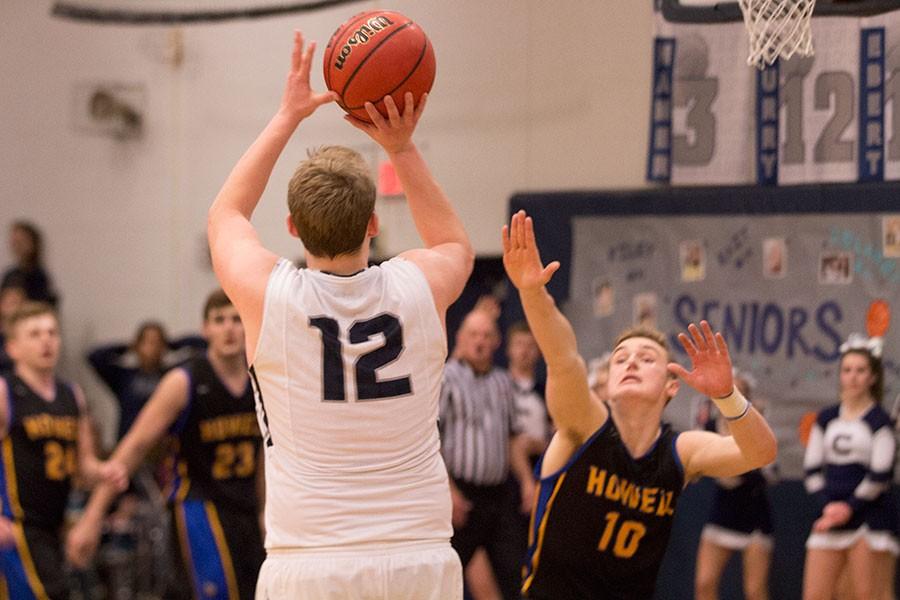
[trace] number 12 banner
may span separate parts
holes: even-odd
[[[780,184],[900,180],[900,10],[864,17],[831,16],[812,19],[814,55],[781,60],[762,71],[746,65],[747,35],[743,22],[711,23],[673,23],[657,14],[654,46],[650,130],[647,169],[647,180],[683,185]]]

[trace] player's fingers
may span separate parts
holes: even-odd
[[[689,373],[684,367],[677,363],[667,363],[667,370],[674,375],[681,379],[686,379]]]
[[[716,346],[720,354],[730,361],[730,354],[728,349],[727,344],[721,332],[715,332],[715,340]]]
[[[522,210],[513,215],[511,220],[510,239],[511,249],[520,249],[521,247],[519,243],[520,231],[522,227]]]
[[[517,233],[517,243],[518,247],[524,249],[526,246],[526,234],[527,222],[528,218],[524,211],[519,211],[519,220],[520,226]]]
[[[315,51],[316,45],[316,41],[310,41],[302,55],[299,70],[299,72],[307,81],[309,76],[311,62]]]
[[[372,122],[378,129],[386,128],[387,123],[382,115],[378,111],[373,103],[367,101],[364,105],[364,107]]]
[[[678,334],[678,339],[688,355],[692,358],[698,353],[697,349],[692,341],[684,332]]]
[[[427,102],[428,96],[428,92],[422,94],[418,104],[415,107],[415,111],[414,116],[416,121],[418,121],[424,111]]]
[[[415,109],[414,98],[412,92],[406,92],[404,95],[404,100],[403,119],[406,120],[414,119],[415,115]]]
[[[316,106],[320,106],[328,103],[337,101],[338,97],[337,92],[330,91],[314,95],[312,98],[313,101]]]
[[[541,275],[541,280],[546,284],[560,267],[561,265],[559,261],[553,261],[544,268]]]
[[[533,219],[529,215],[525,220],[525,243],[530,247],[537,249],[537,245],[534,230]]]
[[[687,327],[696,348],[700,352],[706,351],[707,347],[705,342],[700,331],[695,324],[692,323]]]
[[[391,95],[386,95],[383,100],[385,106],[388,114],[388,119],[392,126],[397,127],[400,123],[400,114],[398,108]]]
[[[718,347],[716,343],[714,334],[710,325],[707,320],[701,320],[700,325],[704,340],[708,348],[714,351],[718,351]]]
[[[303,34],[298,30],[294,30],[294,45],[292,53],[291,66],[293,72],[299,70],[302,58],[303,46]]]
[[[504,224],[501,229],[501,237],[503,252],[504,254],[508,254],[510,250],[509,230],[509,226]]]

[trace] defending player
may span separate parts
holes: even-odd
[[[670,534],[677,498],[684,484],[702,475],[718,477],[733,476],[774,461],[777,442],[765,421],[733,387],[731,365],[724,339],[703,322],[678,336],[694,366],[690,372],[669,359],[663,335],[640,327],[626,332],[614,343],[608,385],[611,401],[608,405],[592,397],[588,387],[585,363],[579,355],[573,329],[544,287],[560,263],[541,264],[530,218],[521,210],[503,230],[504,266],[520,294],[526,317],[548,363],[547,404],[557,429],[540,466],[540,492],[532,518],[531,544],[523,592],[529,598],[564,600],[569,598],[618,599],[652,598],[657,574]],[[659,421],[666,403],[678,392],[677,376],[712,399],[729,421],[732,437],[698,430],[677,434]]]
[[[389,96],[384,99],[390,117],[384,119],[370,103],[366,105],[373,125],[347,119],[381,145],[395,167],[425,249],[410,250],[376,267],[368,267],[370,242],[379,230],[374,211],[375,185],[360,155],[342,147],[322,147],[297,168],[289,186],[289,231],[304,243],[308,268],[300,269],[263,247],[250,221],[275,162],[301,121],[335,96],[311,92],[308,73],[315,45],[306,46],[297,32],[288,84],[278,112],[232,171],[209,212],[208,234],[216,274],[243,317],[266,450],[266,556],[257,591],[261,598],[319,599],[323,597],[413,599],[460,598],[462,586],[460,561],[449,545],[451,508],[447,473],[440,455],[436,419],[446,344],[443,322],[446,309],[460,293],[472,268],[472,251],[464,229],[411,139],[426,102],[424,94],[416,106],[408,93],[402,115]]]
[[[188,579],[174,592],[200,599],[251,600],[264,554],[260,521],[261,441],[245,359],[244,333],[238,313],[222,290],[212,293],[205,304],[203,334],[209,345],[207,353],[166,374],[111,457],[109,462],[124,465],[130,475],[140,466],[146,454],[168,433],[174,436],[174,479],[170,499],[183,579]],[[116,494],[110,486],[102,485],[92,494],[84,513],[68,537],[67,554],[72,563],[83,567],[95,554],[103,519]]]
[[[0,439],[2,443],[2,462],[0,466],[0,576],[0,597],[18,599],[57,600],[69,597],[64,573],[60,533],[68,497],[75,478],[88,487],[103,478],[109,479],[111,487],[121,489],[127,482],[124,473],[105,467],[95,458],[93,431],[80,387],[57,379],[55,371],[61,347],[58,319],[50,304],[25,302],[8,318],[6,348],[13,362],[13,371],[0,378]]]

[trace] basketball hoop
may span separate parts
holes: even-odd
[[[749,35],[750,47],[747,63],[762,69],[771,64],[778,58],[788,59],[796,53],[802,56],[809,56],[813,54],[811,34],[811,21],[815,0],[738,0]]]

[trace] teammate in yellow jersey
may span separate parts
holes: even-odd
[[[173,518],[175,551],[183,568],[170,596],[226,600],[252,600],[264,551],[259,517],[261,510],[261,441],[245,357],[244,333],[240,318],[227,296],[220,289],[209,296],[204,309],[203,333],[209,344],[208,353],[168,372],[110,458],[110,463],[124,466],[130,474],[138,468],[148,451],[168,433],[173,437],[173,483],[169,498]],[[102,485],[93,494],[82,517],[70,534],[66,549],[68,557],[76,565],[83,566],[95,555],[104,515],[117,494],[111,486]]]
[[[532,517],[529,554],[522,594],[529,598],[563,600],[584,598],[633,600],[653,597],[657,573],[667,545],[679,493],[685,484],[701,476],[734,476],[774,461],[777,441],[764,419],[733,386],[731,363],[724,338],[703,322],[678,336],[693,365],[690,371],[671,361],[663,334],[646,328],[629,329],[615,342],[610,361],[608,388],[610,404],[598,400],[589,391],[586,365],[578,352],[574,331],[545,288],[560,263],[542,264],[534,236],[532,220],[521,210],[503,230],[504,267],[519,292],[527,320],[547,362],[547,406],[557,429],[540,465],[540,490]],[[659,421],[665,406],[678,390],[679,378],[714,400],[729,422],[731,437],[703,431],[674,432]]]
[[[12,600],[55,600],[69,598],[68,587],[65,580],[60,532],[69,493],[75,480],[89,486],[102,479],[108,479],[111,489],[121,489],[128,482],[124,473],[98,461],[94,452],[94,436],[82,392],[78,386],[61,381],[55,374],[61,345],[58,319],[53,308],[45,303],[26,302],[10,315],[6,325],[6,349],[13,362],[13,370],[0,379],[0,439],[2,443],[2,459],[0,468],[0,598],[5,589]]]

